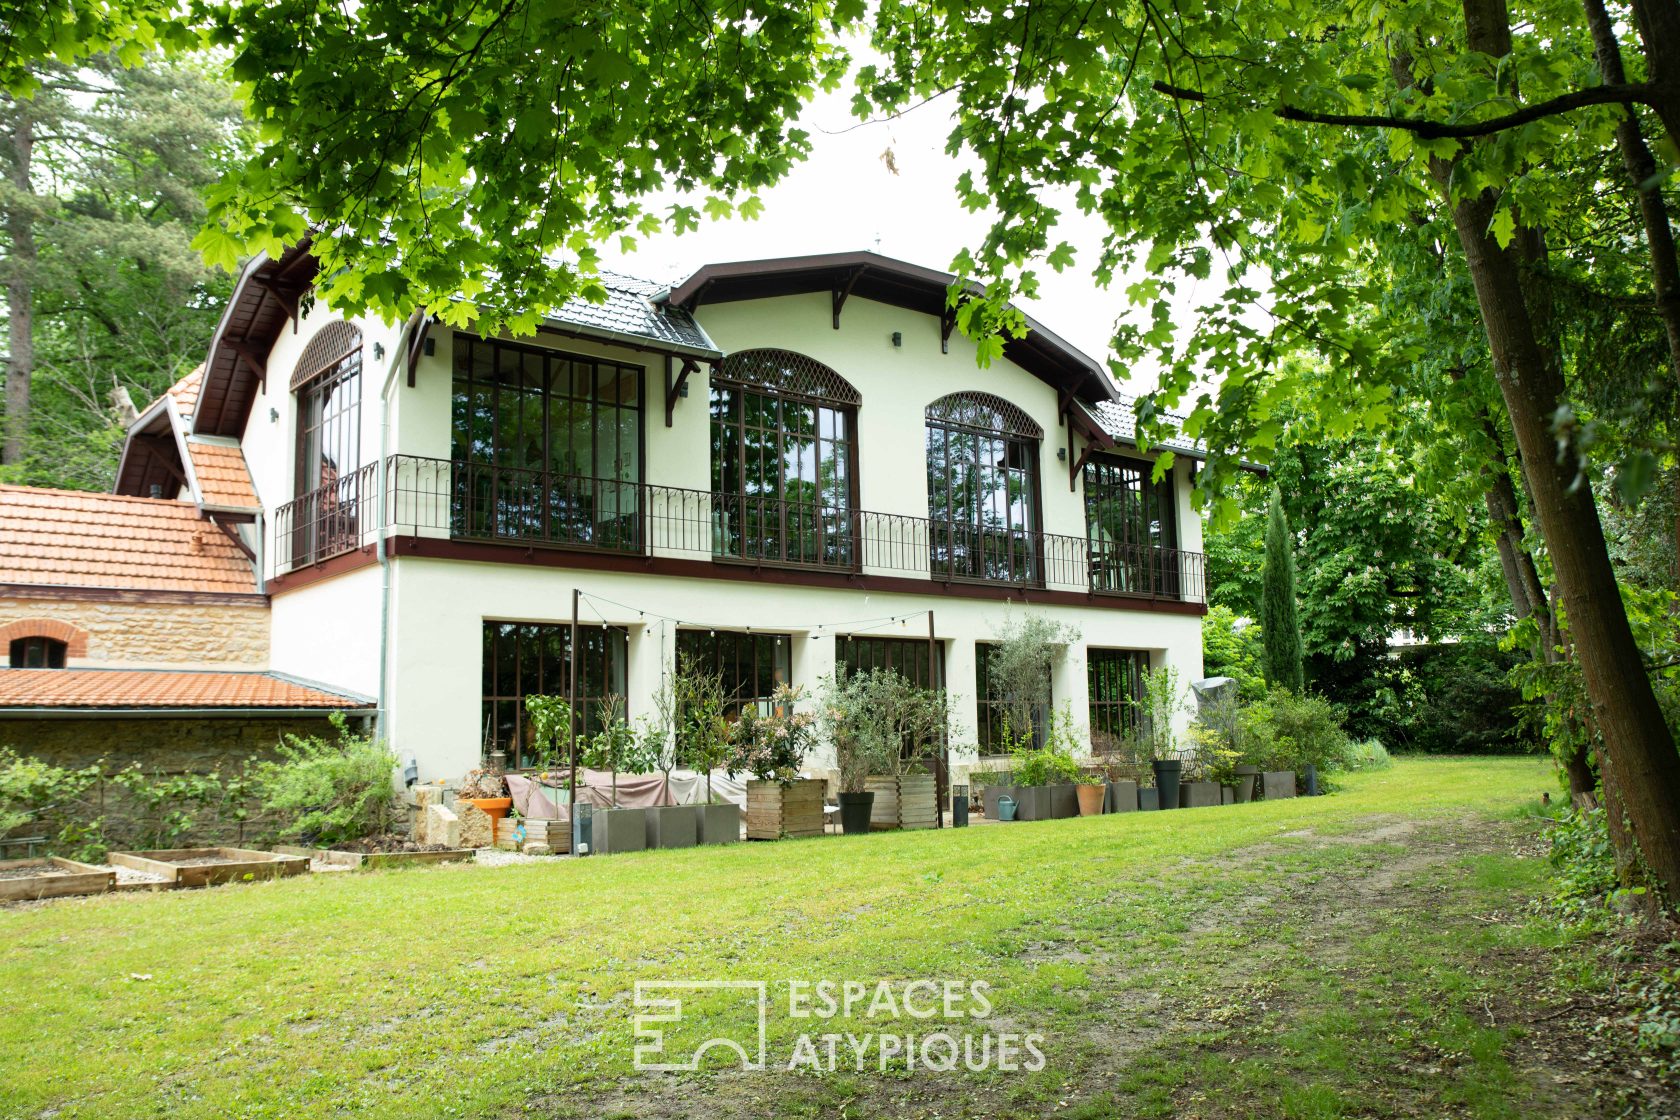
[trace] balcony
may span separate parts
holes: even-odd
[[[627,563],[659,559],[842,576],[914,578],[938,583],[1085,593],[1118,599],[1204,603],[1204,557],[1198,553],[848,509],[797,500],[686,489],[395,455],[378,471],[375,464],[278,509],[276,516],[276,554],[294,570],[367,545],[380,536],[487,542],[623,557]]]

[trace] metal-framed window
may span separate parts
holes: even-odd
[[[298,404],[291,552],[294,565],[307,564],[356,547],[360,540],[360,516],[364,486],[372,484],[361,469],[361,334],[353,327],[339,320],[323,328],[301,356],[292,382]]]
[[[731,355],[712,378],[710,392],[714,554],[748,561],[850,568],[856,563],[856,429],[859,394],[835,371],[802,355],[780,350],[753,350]]]
[[[1087,648],[1088,722],[1092,734],[1105,734],[1116,739],[1126,738],[1137,730],[1140,717],[1140,704],[1143,694],[1143,674],[1150,666],[1149,651],[1132,649]]]
[[[988,394],[959,392],[933,402],[926,411],[931,570],[936,577],[1030,584],[1040,580],[1038,448],[1043,432],[1018,407]]]
[[[977,732],[980,755],[1001,755],[1007,753],[1009,746],[1002,735],[1005,719],[1011,705],[1010,698],[993,684],[990,669],[990,657],[997,643],[976,642],[976,659]],[[1045,696],[1052,699],[1049,705],[1035,706],[1031,719],[1031,731],[1035,747],[1045,743],[1050,708],[1053,704],[1051,670],[1046,666],[1044,682]],[[1013,730],[1017,736],[1022,729],[1016,726]]]
[[[570,685],[570,625],[486,620],[483,625],[481,734],[484,755],[498,749],[505,751],[510,768],[534,766],[538,762],[523,699],[532,694],[567,696]],[[579,664],[577,705],[582,733],[591,734],[600,727],[601,703],[609,697],[625,698],[629,635],[623,628],[579,627],[583,657]],[[622,714],[628,718],[627,704]]]
[[[1180,586],[1175,495],[1172,474],[1157,483],[1153,478],[1153,463],[1109,455],[1093,455],[1083,469],[1092,590],[1124,593],[1177,595]]]
[[[454,340],[452,396],[453,532],[464,536],[521,539],[630,551],[641,549],[640,488],[643,472],[643,367],[457,333]]]
[[[679,630],[676,639],[676,651],[679,667],[718,675],[731,716],[751,705],[769,715],[771,698],[779,685],[791,682],[792,636],[787,634],[718,630]]]
[[[926,639],[861,635],[836,637],[835,663],[849,674],[879,668],[893,670],[920,688],[942,691],[944,686],[944,643],[932,643],[938,660],[930,663],[930,644]],[[937,673],[930,672],[930,665],[937,664]]]
[[[42,636],[33,636],[14,639],[9,643],[9,666],[15,669],[65,669],[68,644],[63,641]]]

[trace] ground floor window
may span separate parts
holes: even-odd
[[[1012,702],[993,682],[990,670],[990,656],[996,647],[995,643],[976,642],[976,666],[977,726],[979,751],[982,756],[1009,754],[1010,746],[1004,735],[1004,727]],[[1042,747],[1046,740],[1050,712],[1053,706],[1050,669],[1046,666],[1043,695],[1046,703],[1032,705],[1031,728],[1034,746]],[[1022,728],[1012,726],[1011,730],[1019,737]],[[1007,722],[1018,723],[1018,719],[1010,718]]]
[[[1142,698],[1143,674],[1149,667],[1149,653],[1143,650],[1090,648],[1087,654],[1088,676],[1088,722],[1093,735],[1101,733],[1117,739],[1125,738],[1136,731],[1139,718],[1139,702]]]
[[[9,663],[11,668],[40,668],[62,669],[66,665],[67,643],[50,638],[37,636],[14,639],[9,644]]]
[[[693,669],[718,676],[732,717],[751,704],[768,715],[772,695],[777,687],[791,682],[791,634],[717,630],[682,630],[677,633],[676,652],[680,670]]]
[[[841,636],[836,639],[836,667],[853,673],[882,668],[893,670],[920,688],[942,690],[944,678],[943,643],[929,643],[926,639],[864,636],[856,637]],[[937,649],[937,675],[929,669],[934,663],[930,658],[931,649]]]
[[[485,755],[498,748],[506,753],[509,768],[524,768],[539,764],[524,708],[524,697],[535,694],[567,696],[570,684],[570,625],[485,621],[483,629],[483,674],[481,732]],[[628,634],[623,628],[578,627],[583,654],[578,673],[578,701],[584,733],[591,733],[599,726],[601,704],[609,695],[623,700],[626,695],[626,668],[628,660]]]

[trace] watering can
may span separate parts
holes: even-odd
[[[999,797],[997,803],[999,821],[1012,821],[1016,819],[1017,801],[1006,794]]]

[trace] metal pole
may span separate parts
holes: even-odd
[[[579,639],[580,590],[573,588],[572,609],[569,637],[568,705],[569,709],[569,811],[572,834],[571,855],[579,855],[580,835],[576,792],[578,759],[577,754],[578,715],[576,703],[577,697],[578,666],[580,658]]]
[[[950,783],[948,748],[948,728],[941,726],[938,742],[934,747],[940,752],[941,762],[939,779],[936,783],[936,827],[942,829],[944,825],[944,803]],[[928,609],[928,627],[929,680],[936,694],[940,689],[938,651],[933,610]]]

